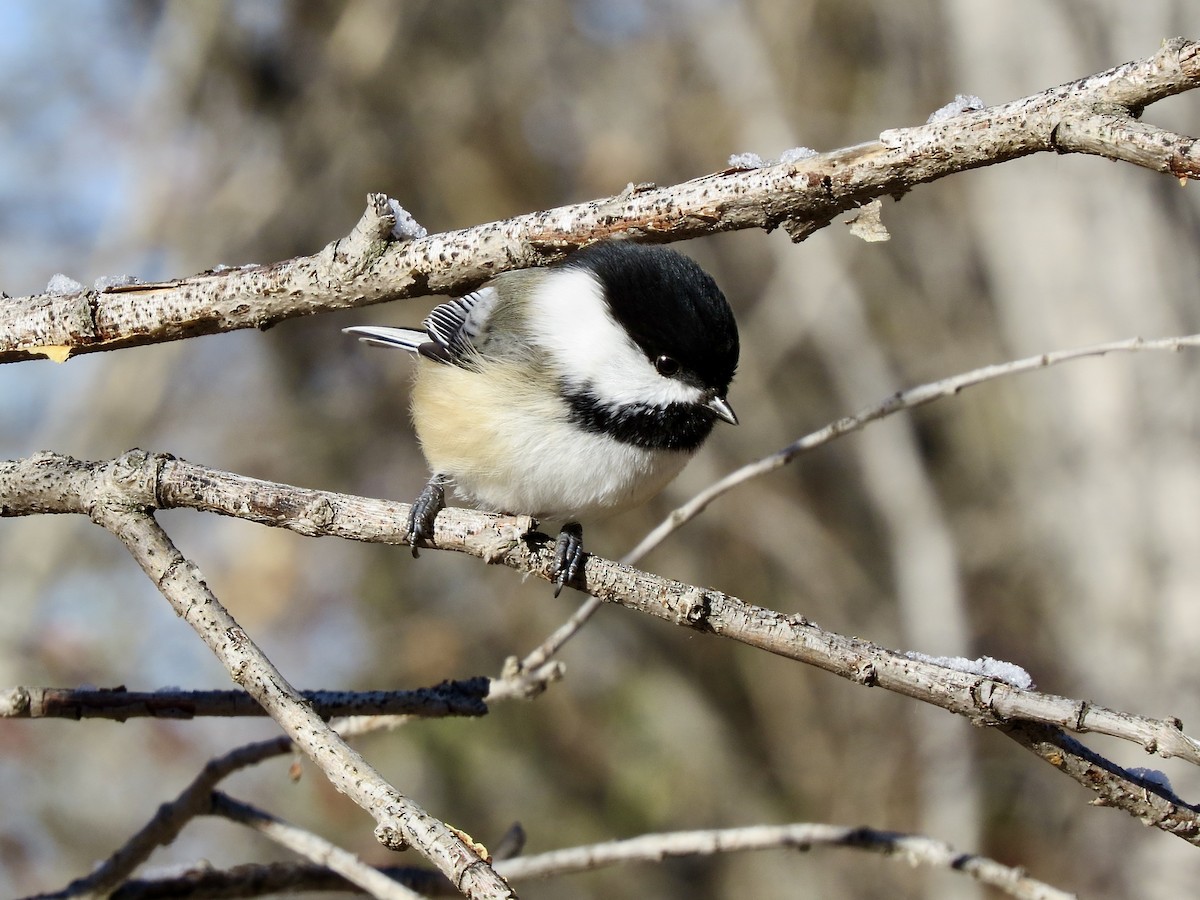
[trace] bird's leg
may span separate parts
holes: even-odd
[[[578,523],[568,522],[562,528],[558,536],[554,561],[554,570],[555,598],[559,595],[563,587],[574,582],[580,572],[585,555],[582,542],[583,538],[582,526]]]
[[[445,506],[445,486],[449,481],[449,477],[440,473],[434,473],[410,508],[407,523],[407,538],[414,557],[418,556],[418,544],[432,541],[436,516]]]

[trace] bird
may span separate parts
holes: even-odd
[[[435,520],[450,486],[476,509],[561,522],[552,572],[556,597],[565,585],[576,585],[584,560],[582,523],[637,506],[663,490],[706,440],[719,420],[735,425],[739,422],[726,397],[739,361],[739,334],[731,307],[712,277],[690,258],[667,247],[610,239],[585,246],[554,265],[503,272],[479,289],[436,306],[418,329],[360,325],[343,329],[367,344],[404,350],[418,358],[411,395],[411,418],[431,476],[409,511],[406,536],[413,551],[432,542]]]

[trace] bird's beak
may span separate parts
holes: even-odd
[[[733,425],[737,425],[738,421],[737,417],[729,403],[722,397],[718,396],[714,396],[707,401],[706,406],[712,411],[721,419]]]

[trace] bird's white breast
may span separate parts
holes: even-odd
[[[641,448],[582,430],[568,420],[568,407],[549,384],[543,390],[531,390],[527,376],[510,363],[491,363],[475,371],[420,359],[413,391],[414,424],[431,471],[448,475],[458,492],[474,505],[491,511],[528,514],[549,519],[590,519],[639,504],[661,490],[683,467],[691,456],[685,452]]]

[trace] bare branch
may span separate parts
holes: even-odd
[[[1179,757],[1200,766],[1200,743],[1183,733],[1178,719],[1157,720],[1113,710],[1086,702],[1022,689],[982,675],[958,671],[825,630],[804,618],[755,606],[730,595],[677,582],[592,556],[586,562],[582,580],[586,594],[696,630],[716,634],[815,666],[866,686],[877,686],[962,715],[979,725],[1003,726],[1026,721],[1082,733],[1093,731],[1131,741],[1162,757]],[[309,536],[328,535],[386,543],[404,543],[405,505],[248,479],[173,458],[134,451],[108,463],[85,463],[51,453],[0,464],[0,515],[85,512],[105,523],[100,497],[123,496],[123,503],[138,509],[188,507],[287,528]],[[250,691],[277,710],[282,697],[295,695],[280,675],[266,676],[247,648],[253,645],[197,578],[192,567],[159,537],[149,516],[141,513],[130,523],[115,525],[162,589]],[[533,520],[447,509],[436,519],[435,547],[467,553],[550,581],[553,553],[546,535],[528,534]],[[1158,788],[1125,778],[1125,792],[1156,791],[1171,805],[1171,813],[1153,824],[1200,844],[1197,810]],[[397,802],[390,787],[375,787],[366,790],[359,784],[347,793],[376,816],[391,816]],[[345,782],[331,751],[308,733],[301,746],[340,786]],[[346,764],[373,780],[376,776],[356,753]],[[312,728],[328,728],[305,707]],[[150,557],[140,542],[158,541]],[[1078,781],[1084,776],[1064,767]]]
[[[1125,110],[1118,113],[1105,113],[1077,119],[1067,119],[1060,123],[1054,135],[1055,142],[1061,150],[1084,153],[1125,161],[1143,167],[1175,176],[1184,180],[1200,177],[1200,155],[1195,138],[1170,132],[1132,119]]]
[[[916,866],[958,871],[979,882],[1022,900],[1067,900],[1074,896],[993,860],[956,850],[947,843],[921,836],[861,828],[802,823],[797,824],[644,835],[636,838],[567,849],[495,862],[497,870],[513,881],[557,876],[628,863],[659,862],[665,858],[712,856],[723,853],[785,849],[807,851],[817,847],[842,847],[879,853]],[[255,896],[282,890],[337,890],[349,887],[321,866],[243,866],[224,872],[207,869],[188,872],[174,878],[129,883],[113,897],[128,900],[142,897],[176,895],[186,889],[190,897]],[[422,894],[437,895],[449,892],[446,882],[431,880],[429,871],[391,867],[381,870],[395,880],[421,888]]]
[[[125,880],[157,847],[171,844],[190,820],[209,811],[209,798],[220,781],[233,772],[281,755],[296,752],[290,737],[282,736],[267,741],[245,745],[210,761],[196,778],[172,801],[161,805],[152,819],[100,866],[54,895],[44,895],[43,899],[85,896],[104,892],[114,885],[121,884],[115,895],[125,895],[128,884]],[[487,703],[510,699],[528,699],[544,691],[548,684],[562,677],[562,664],[550,661],[538,667],[510,673],[494,679],[477,678],[464,683],[446,682],[443,686],[465,684],[469,693],[487,689]],[[361,714],[343,719],[332,726],[345,739],[397,725],[408,720],[403,715]],[[416,875],[400,880],[415,890],[428,894],[430,884],[442,885],[455,893],[444,877],[422,870],[402,870]],[[276,885],[273,869],[264,882]],[[268,893],[281,888],[277,886],[266,889]],[[441,687],[430,689],[437,694]]]
[[[587,243],[617,234],[654,242],[668,242],[739,229],[784,227],[799,241],[838,215],[879,197],[900,195],[914,187],[961,171],[1000,163],[1038,152],[1079,152],[1123,160],[1181,177],[1194,177],[1200,157],[1195,140],[1136,122],[1143,107],[1200,85],[1200,44],[1174,38],[1152,56],[1012,102],[925,125],[883,132],[881,139],[807,158],[755,169],[729,169],[670,187],[632,186],[620,195],[412,240],[392,235],[396,220],[386,197],[371,194],[364,217],[348,237],[331,243],[317,254],[273,264],[209,272],[165,283],[121,286],[66,295],[46,294],[0,302],[0,362],[114,349],[245,328],[265,328],[288,318],[432,293],[463,293],[501,271],[546,264]]]
[[[783,467],[799,456],[887,416],[956,395],[965,389],[1003,377],[1051,367],[1062,363],[1114,353],[1152,350],[1176,352],[1182,349],[1200,347],[1200,334],[1154,339],[1133,338],[1067,350],[1050,352],[1008,362],[990,365],[901,391],[852,415],[844,417],[802,437],[768,456],[743,466],[699,492],[688,502],[674,510],[622,560],[633,565],[669,536],[706,509],[713,501],[742,484]]]
[[[1023,872],[986,858],[960,852],[944,842],[921,836],[822,824],[793,824],[645,835],[635,838],[541,854],[537,856],[498,862],[497,867],[506,877],[515,880],[538,878],[632,862],[651,862],[670,857],[707,856],[728,852],[788,848],[805,851],[818,846],[838,846],[867,850],[898,858],[914,866],[923,866],[960,871],[980,882],[997,888],[1014,897],[1042,900],[1068,900],[1072,895],[1029,877]]]
[[[150,692],[129,691],[125,687],[92,689],[46,688],[18,686],[0,691],[0,718],[101,718],[121,721],[140,717],[190,719],[199,716],[243,717],[267,715],[262,707],[245,691],[191,691],[167,689]],[[400,715],[433,718],[452,716],[482,716],[488,712],[484,699],[492,689],[491,679],[481,677],[463,681],[447,681],[430,688],[406,691],[301,691],[301,695],[321,718],[366,715]]]
[[[209,761],[193,781],[173,800],[160,806],[152,819],[106,860],[86,876],[78,879],[59,892],[41,896],[36,900],[46,900],[102,894],[119,884],[114,895],[124,895],[129,884],[125,879],[158,848],[172,843],[190,820],[211,811],[210,798],[220,781],[234,772],[276,757],[296,752],[295,744],[286,735],[242,746]],[[348,739],[390,727],[404,720],[401,716],[356,716],[342,720],[333,726],[339,735]],[[429,882],[449,886],[449,882],[439,874],[413,869],[420,877],[404,881],[409,887],[426,893]],[[504,691],[505,679],[494,679],[491,684],[502,688],[492,700],[525,696],[516,690]]]
[[[66,898],[106,895],[119,884],[157,848],[172,843],[189,821],[209,810],[211,793],[220,781],[233,772],[291,751],[294,745],[289,737],[281,736],[266,741],[245,745],[210,761],[174,801],[160,805],[153,818],[112,855],[88,874],[72,882],[59,892],[41,895],[33,900],[62,900]]]
[[[333,871],[372,896],[386,900],[416,900],[422,896],[376,869],[364,863],[355,855],[312,833],[288,824],[277,818],[250,805],[236,800],[220,792],[211,794],[211,812],[253,828],[272,840],[309,860]]]
[[[540,644],[516,664],[516,671],[536,670],[543,665],[563,647],[603,605],[602,601],[595,597],[588,597],[572,615]]]
[[[1192,844],[1200,845],[1200,819],[1197,815],[1197,807],[1185,803],[1158,783],[1149,781],[1116,765],[1053,727],[1030,722],[1008,725],[1004,730],[1009,737],[1096,794],[1095,805],[1121,809],[1139,819],[1144,823],[1182,838]]]
[[[152,874],[125,882],[111,894],[111,900],[159,900],[183,897],[198,900],[209,898],[236,898],[275,896],[300,892],[335,892],[358,893],[357,889],[342,877],[322,866],[306,863],[280,863],[248,864],[222,869],[203,864],[166,874]],[[423,896],[451,896],[457,893],[441,874],[431,870],[412,867],[382,867],[377,870]]]
[[[528,665],[525,660],[519,660],[515,657],[511,657],[506,661],[501,677],[492,680],[485,700],[489,703],[509,699],[531,699],[545,691],[549,684],[562,678],[565,671],[564,665],[556,661],[543,662],[536,665]]]
[[[674,510],[621,559],[624,564],[634,565],[675,532],[702,513],[712,502],[740,485],[781,468],[797,457],[887,416],[956,395],[965,389],[997,378],[1050,367],[1061,363],[1119,352],[1133,352],[1141,350],[1164,350],[1177,351],[1183,348],[1200,346],[1200,334],[1151,340],[1136,338],[1068,350],[1051,352],[1004,363],[987,366],[898,392],[882,401],[806,435],[774,453],[739,468],[700,491],[686,503]],[[551,637],[553,650],[569,640],[599,608],[593,597]]]
[[[233,677],[274,718],[300,749],[320,767],[334,786],[374,817],[377,823],[376,836],[392,849],[412,845],[432,861],[467,897],[512,897],[511,890],[459,835],[390,785],[365,759],[330,728],[272,664],[207,587],[194,564],[182,556],[148,511],[157,504],[155,468],[143,454],[128,454],[114,465],[91,470],[76,463],[61,471],[61,479],[45,478],[40,485],[27,483],[22,490],[0,475],[0,496],[7,498],[0,514],[12,514],[9,499],[24,498],[42,511],[82,512],[118,537],[182,619],[192,626]],[[42,476],[50,475],[50,455],[38,456]]]
[[[191,625],[232,675],[275,719],[298,747],[320,767],[333,785],[370,814],[378,822],[377,837],[390,847],[413,846],[430,860],[469,897],[512,897],[510,889],[453,830],[394,788],[368,762],[317,715],[211,593],[194,565],[180,554],[153,518],[144,513],[101,505],[92,511],[98,522],[117,535],[181,617]]]

